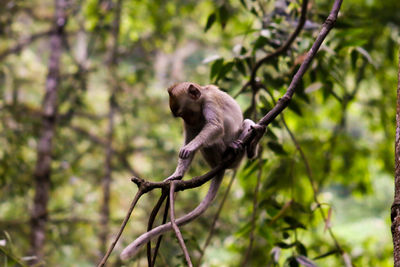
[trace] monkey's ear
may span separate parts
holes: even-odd
[[[191,84],[188,89],[188,93],[190,97],[194,100],[200,99],[199,98],[201,95],[201,93],[198,87],[192,84]]]

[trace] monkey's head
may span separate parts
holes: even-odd
[[[169,103],[171,111],[174,117],[180,117],[184,119],[187,123],[191,124],[198,120],[202,116],[201,105],[201,99],[203,87],[195,83],[183,82],[174,85],[168,88],[169,98]]]

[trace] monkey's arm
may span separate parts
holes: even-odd
[[[191,163],[194,156],[194,154],[191,154],[188,158],[184,159],[180,158],[178,160],[178,164],[174,173],[164,180],[164,181],[171,180],[178,180],[182,179],[184,175]]]
[[[184,159],[183,159],[179,157],[178,160],[178,164],[173,174],[168,177],[163,181],[172,180],[178,180],[182,179],[185,173],[189,167],[193,159],[194,155],[194,153],[193,153],[188,157]],[[185,140],[184,144],[186,145],[191,141],[192,141],[195,135],[194,131],[185,125]]]
[[[205,120],[205,124],[202,129],[196,137],[186,145],[180,149],[179,158],[185,159],[192,155],[200,148],[205,145],[210,145],[214,143],[214,141],[218,139],[223,133],[223,126],[222,115],[217,111],[219,110],[216,103],[210,101],[205,103],[204,102],[203,111],[203,115]]]

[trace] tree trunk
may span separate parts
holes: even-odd
[[[391,216],[392,224],[391,228],[393,240],[394,250],[394,267],[400,267],[400,50],[399,52],[399,68],[398,79],[397,94],[396,117],[396,126],[395,149],[395,190],[394,201],[391,208]]]
[[[100,249],[103,256],[107,249],[107,244],[109,232],[109,221],[110,213],[109,209],[110,195],[110,187],[112,179],[112,163],[113,151],[112,147],[114,127],[114,118],[117,104],[116,101],[116,93],[118,89],[118,77],[116,77],[117,58],[119,29],[120,29],[120,20],[122,0],[118,0],[115,7],[115,16],[112,28],[112,38],[109,50],[108,66],[110,75],[111,86],[110,91],[108,120],[107,139],[105,157],[105,175],[102,182],[103,196],[103,200],[101,208],[100,237]]]
[[[65,0],[55,0],[55,30],[50,39],[50,56],[48,66],[49,69],[46,81],[46,89],[42,105],[43,113],[41,131],[39,138],[37,150],[37,160],[34,175],[35,194],[34,199],[30,222],[31,228],[31,251],[33,255],[37,256],[36,262],[43,260],[43,249],[45,241],[45,230],[48,217],[47,210],[51,180],[52,142],[54,135],[56,123],[57,109],[57,92],[59,85],[59,75],[60,59],[62,51],[62,46],[63,30],[66,22],[65,5]]]

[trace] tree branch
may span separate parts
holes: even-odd
[[[308,0],[303,0],[302,5],[301,11],[301,15],[297,26],[295,30],[290,36],[286,42],[272,53],[267,55],[256,63],[252,70],[251,76],[250,77],[249,84],[254,84],[255,82],[257,72],[260,67],[266,62],[282,54],[288,50],[294,41],[300,33],[306,21],[307,11]]]
[[[169,196],[170,200],[170,218],[172,226],[177,238],[185,257],[187,263],[189,267],[193,267],[193,265],[191,261],[190,256],[186,247],[183,237],[175,220],[175,210],[174,206],[175,202],[174,200],[175,186],[175,181],[171,181],[170,188],[170,192]]]
[[[0,53],[0,61],[5,59],[8,56],[19,52],[24,48],[33,42],[43,37],[47,37],[51,35],[57,31],[55,29],[51,29],[49,30],[37,33],[34,34],[19,41],[18,42],[17,44],[12,47],[6,49],[1,52]]]
[[[107,261],[111,253],[119,239],[130,217],[133,210],[141,196],[145,193],[145,191],[139,187],[139,189],[131,203],[130,207],[124,220],[123,221],[118,233],[117,234],[117,235],[104,256],[101,261],[98,265],[98,267],[103,267]]]

